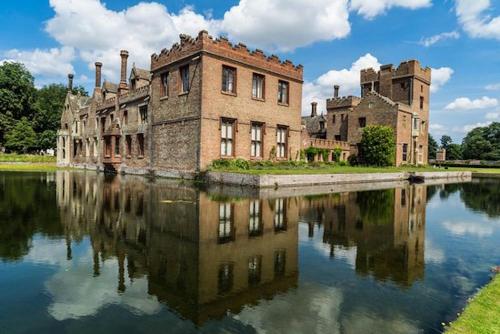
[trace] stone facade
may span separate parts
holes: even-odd
[[[361,97],[350,96],[344,97],[338,97],[338,86],[335,90],[334,97],[327,100],[327,138],[349,142],[351,149],[351,154],[358,154],[357,146],[361,140],[362,128],[371,125],[382,125],[390,127],[394,130],[396,145],[396,165],[410,164],[421,165],[428,164],[429,99],[430,95],[431,73],[430,68],[422,68],[417,60],[402,62],[396,69],[391,65],[383,65],[377,73],[374,69],[362,70],[360,74],[361,90]]]
[[[302,125],[300,116],[301,110],[303,68],[288,61],[281,61],[275,56],[265,56],[261,50],[249,51],[244,44],[233,45],[225,38],[214,39],[202,30],[195,39],[184,34],[180,36],[180,43],[151,56],[151,70],[133,68],[128,81],[126,77],[128,52],[121,51],[121,75],[119,85],[107,82],[101,85],[101,64],[96,62],[96,84],[92,98],[88,99],[72,96],[69,92],[58,138],[58,164],[98,169],[108,169],[119,172],[171,176],[191,177],[207,168],[213,160],[223,158],[294,160],[300,158]],[[78,131],[69,132],[69,127],[76,127]]]

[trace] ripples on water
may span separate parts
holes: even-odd
[[[257,191],[226,187],[203,189],[164,180],[149,182],[140,177],[106,177],[92,173],[61,171],[54,174],[0,173],[0,333],[154,333],[158,332],[317,333],[439,333],[443,322],[452,320],[467,298],[489,280],[489,267],[500,264],[499,238],[500,234],[500,181],[490,180],[433,185],[382,184],[383,190],[366,190],[367,185],[357,185]]]

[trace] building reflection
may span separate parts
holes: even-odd
[[[301,220],[306,222],[309,226],[308,235],[312,238],[316,230],[323,232],[322,241],[330,246],[330,257],[335,257],[335,250],[356,249],[355,268],[357,273],[363,275],[370,275],[379,280],[391,280],[403,286],[409,286],[424,276],[424,257],[426,194],[426,185],[407,185],[399,188],[384,190],[341,193],[305,198],[300,210]]]
[[[263,298],[267,299],[296,287],[298,275],[298,223],[300,200],[296,198],[232,198],[216,194],[211,195],[193,188],[164,180],[148,183],[141,177],[126,176],[110,178],[94,173],[59,171],[56,176],[58,206],[67,241],[67,256],[71,259],[72,243],[89,236],[94,257],[92,272],[95,277],[100,275],[102,263],[108,259],[118,259],[118,267],[116,287],[118,293],[126,292],[128,282],[145,277],[148,282],[148,292],[181,316],[199,325],[210,319],[223,317],[228,312],[239,313],[244,306],[254,304]]]

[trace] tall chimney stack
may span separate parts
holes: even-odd
[[[128,89],[126,76],[127,78],[127,61],[129,53],[125,50],[121,50],[120,52],[121,60],[121,72],[119,88],[120,91]]]
[[[316,117],[317,115],[317,102],[312,102],[311,105],[311,117]]]
[[[95,86],[96,88],[100,88],[101,86],[101,73],[102,63],[100,62],[96,62],[95,65]]]
[[[73,89],[73,81],[74,75],[72,74],[68,74],[68,87],[67,87],[69,92],[71,92]]]
[[[339,96],[339,92],[340,86],[338,85],[334,85],[334,98],[338,98]]]

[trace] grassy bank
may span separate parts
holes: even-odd
[[[8,162],[11,163],[22,163],[20,162],[27,163],[55,163],[56,161],[56,157],[54,156],[41,155],[19,154],[10,154],[0,153],[0,163]]]
[[[458,319],[449,326],[445,333],[448,334],[467,334],[471,333],[478,334],[500,334],[500,275],[497,275],[489,284],[478,292],[476,296],[472,299]]]
[[[55,163],[51,162],[24,163],[18,162],[20,163],[10,163],[0,162],[0,171],[28,172],[52,172],[57,170],[58,168]]]

